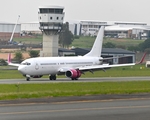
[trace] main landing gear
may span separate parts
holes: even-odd
[[[30,77],[26,77],[26,80],[29,81],[30,81]]]
[[[70,78],[73,80],[78,80],[78,78]]]
[[[50,75],[49,78],[51,80],[56,80],[56,75]]]

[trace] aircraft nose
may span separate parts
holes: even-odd
[[[18,69],[19,72],[24,73],[24,67],[23,66],[19,66]]]

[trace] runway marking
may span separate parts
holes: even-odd
[[[19,112],[10,112],[0,113],[0,115],[12,115],[25,114],[29,114],[38,113],[36,114],[41,113],[46,113],[61,112],[66,112],[81,111],[86,111],[91,110],[89,111],[94,110],[106,110],[110,109],[108,110],[112,109],[110,110],[117,109],[128,109],[143,108],[150,108],[150,105],[147,105],[143,106],[126,106],[114,107],[110,107],[96,108],[83,108],[69,109],[65,109],[59,110],[61,109],[57,110],[41,110],[37,111],[39,110],[35,111],[31,111]]]

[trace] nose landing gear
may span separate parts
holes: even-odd
[[[30,75],[26,75],[26,81],[30,81]]]

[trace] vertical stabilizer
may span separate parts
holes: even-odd
[[[142,57],[141,60],[137,63],[135,64],[142,64],[146,56],[147,52],[145,52]]]
[[[11,53],[8,54],[8,59],[7,60],[8,64],[11,63]]]
[[[100,57],[101,56],[102,46],[103,40],[104,30],[104,26],[101,26],[101,27],[96,38],[96,39],[90,52],[83,56],[96,57]]]

